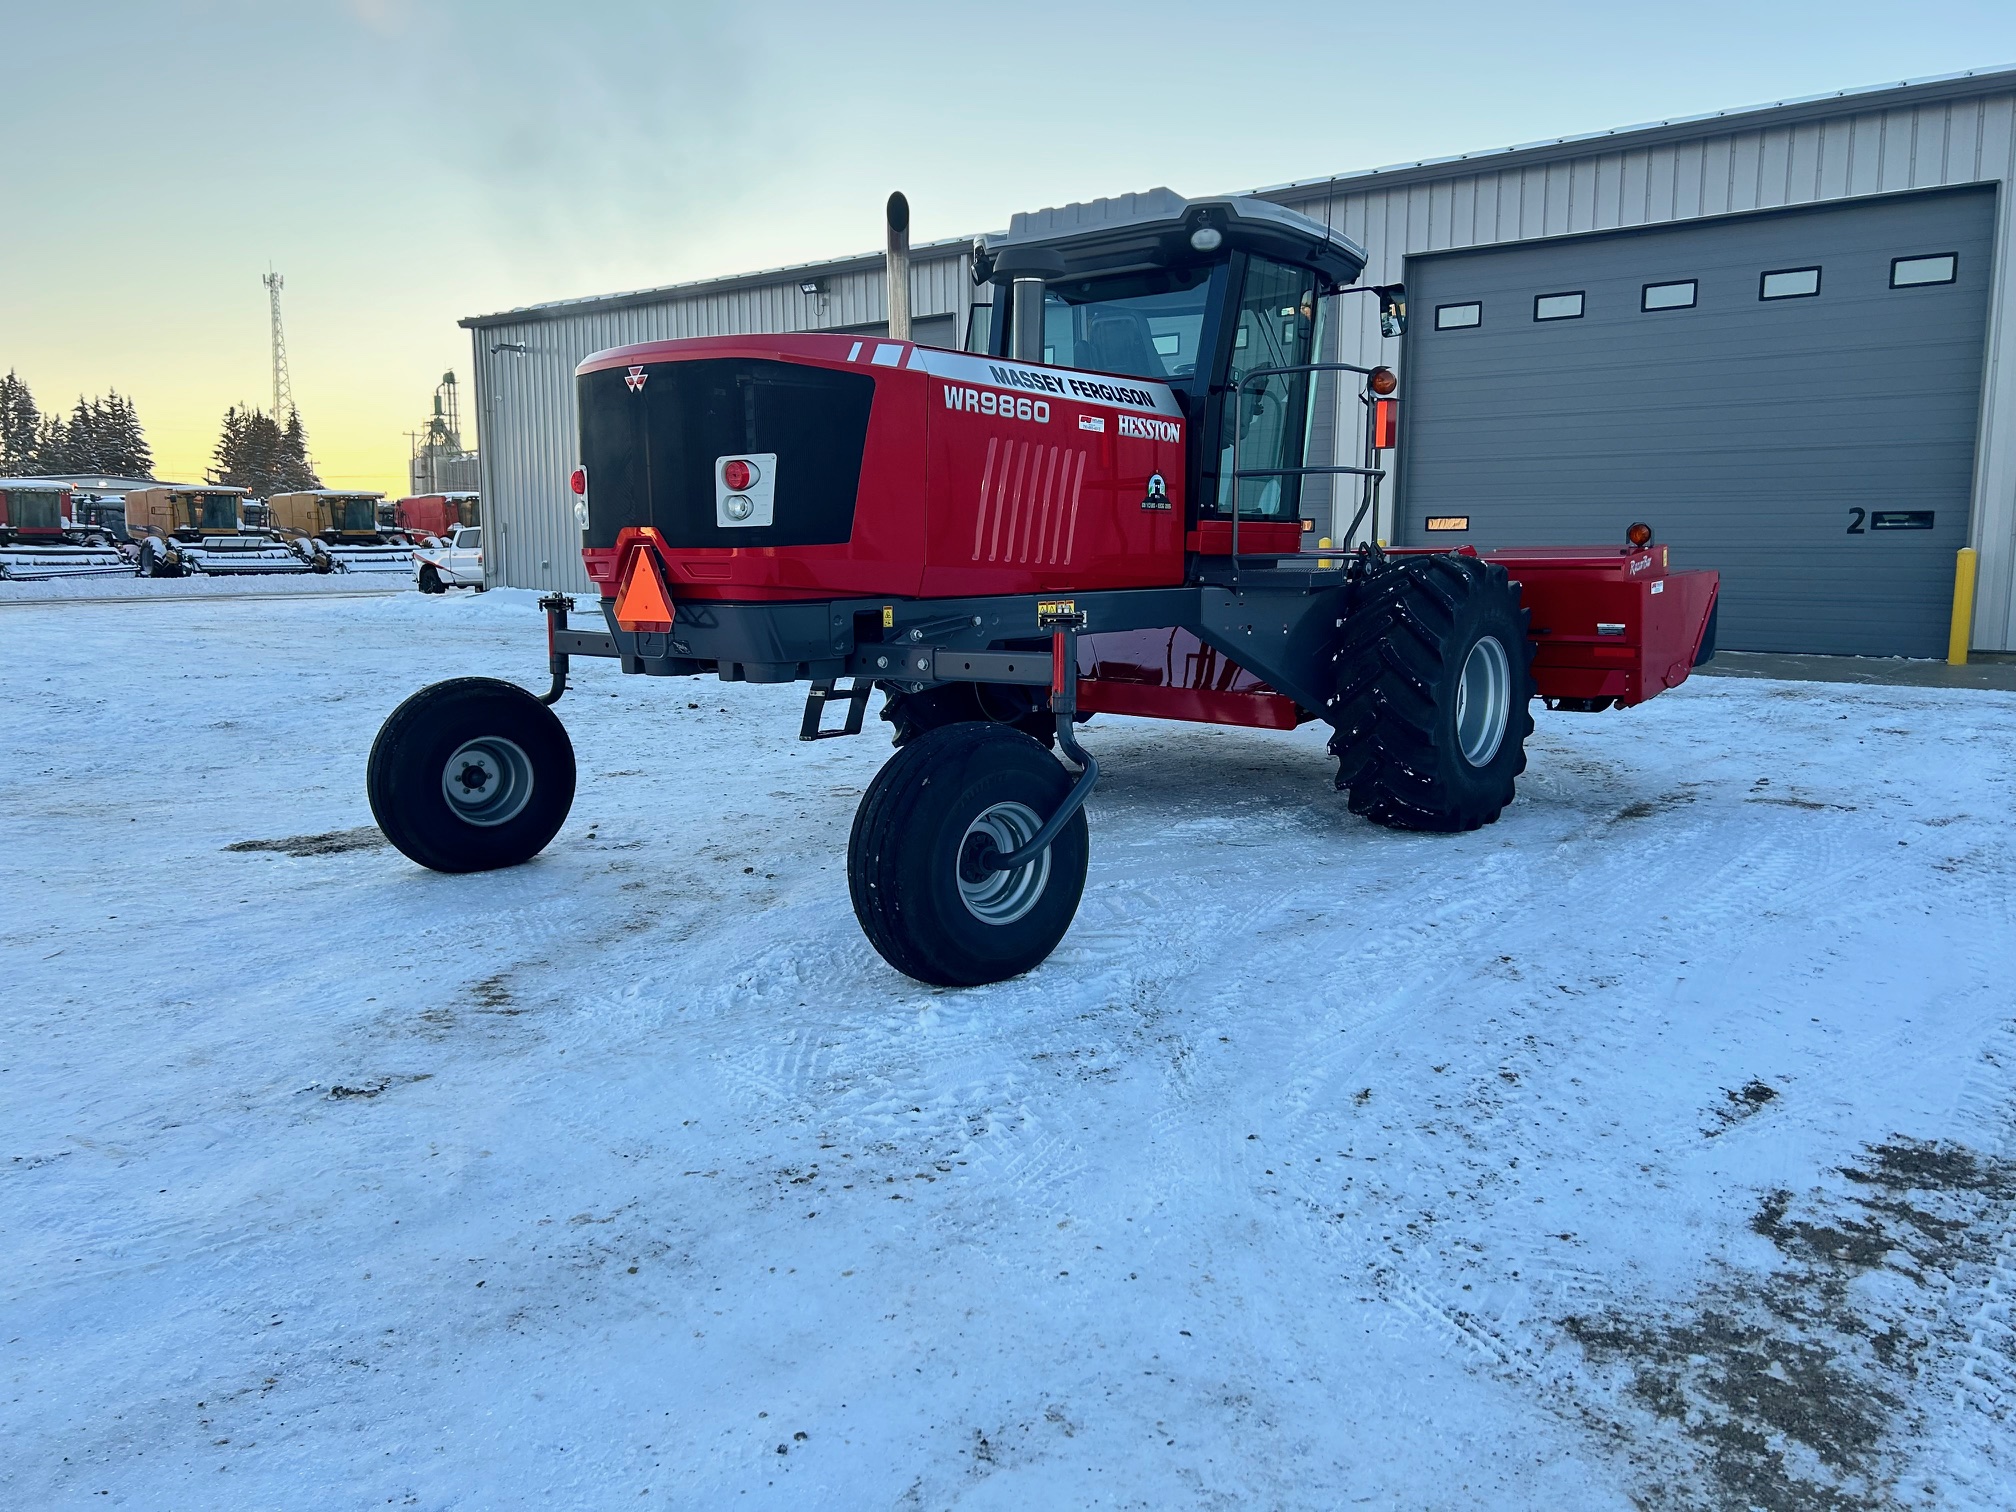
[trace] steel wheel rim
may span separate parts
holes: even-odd
[[[1509,726],[1511,681],[1509,658],[1501,641],[1488,635],[1475,642],[1466,656],[1458,683],[1455,713],[1455,729],[1458,746],[1467,762],[1474,767],[1486,766],[1498,754]]]
[[[488,736],[466,741],[450,755],[442,771],[442,791],[452,813],[464,821],[480,827],[495,827],[516,818],[528,805],[534,785],[532,762],[519,745],[502,737]]]
[[[992,871],[982,864],[986,858],[1012,852],[1032,840],[1043,823],[1032,809],[1018,801],[992,804],[973,820],[960,841],[957,865],[957,879],[961,900],[968,912],[983,923],[997,927],[1012,924],[1028,914],[1043,894],[1050,874],[1051,854],[1049,847],[1037,858],[1011,871]]]

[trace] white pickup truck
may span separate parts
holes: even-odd
[[[470,586],[482,592],[484,584],[480,526],[455,527],[444,542],[414,546],[413,557],[417,588],[424,593],[444,593],[449,587]]]

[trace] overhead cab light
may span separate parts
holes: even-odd
[[[1223,234],[1215,226],[1203,225],[1192,231],[1189,241],[1193,249],[1201,253],[1207,253],[1217,250],[1223,243]]]

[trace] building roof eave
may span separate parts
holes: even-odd
[[[457,324],[464,329],[482,329],[551,320],[586,312],[622,309],[703,295],[730,293],[779,284],[794,284],[811,276],[826,277],[878,271],[884,266],[885,254],[876,252],[620,293],[545,302],[499,312],[462,318]],[[935,262],[970,254],[974,238],[960,237],[918,244],[910,250],[913,263]]]
[[[1844,107],[1858,112],[2016,91],[2016,66],[2005,66],[1834,91],[1821,94],[1495,148],[1286,182],[1243,191],[1285,205],[1352,192],[1436,180],[1513,165],[1537,164],[1604,151],[1625,151],[1706,136],[1750,131],[1843,114]]]

